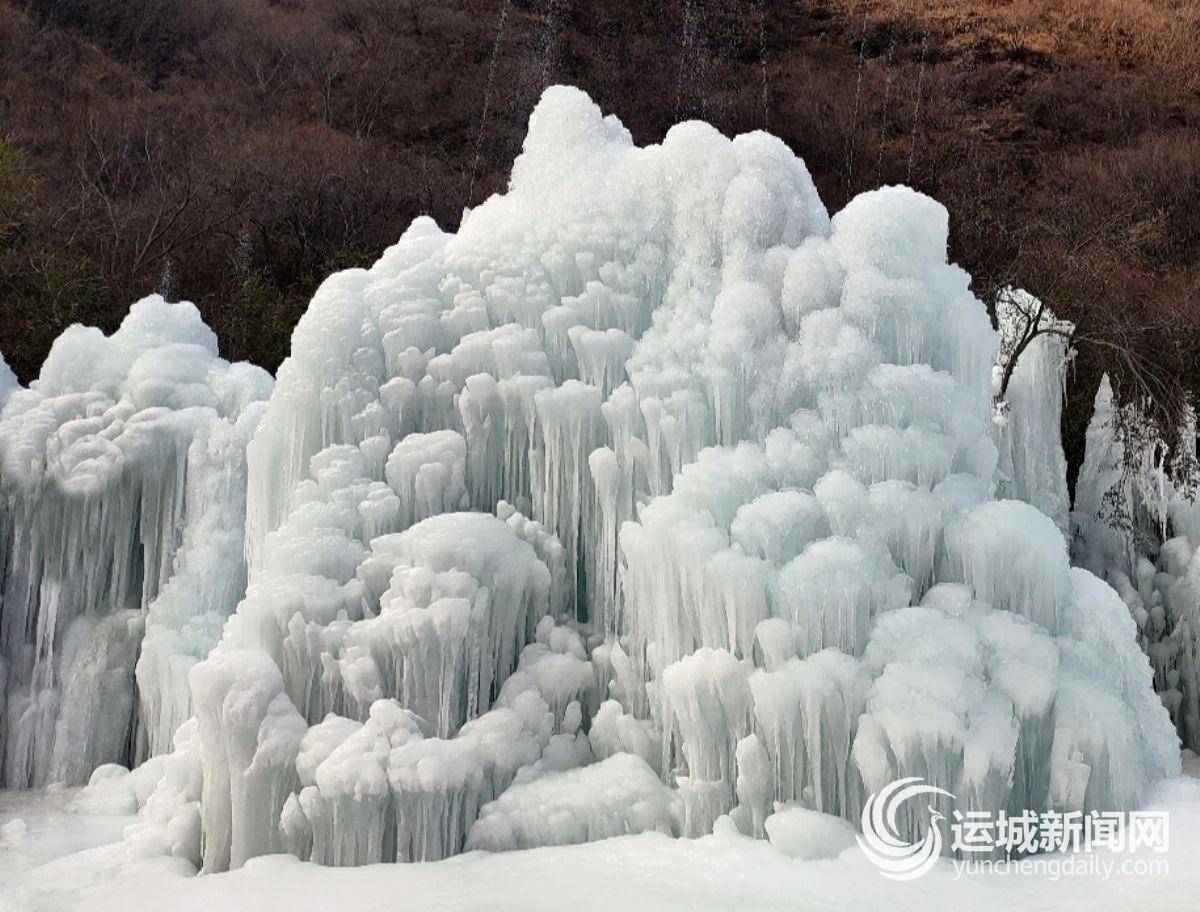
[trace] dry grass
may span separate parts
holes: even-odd
[[[1184,91],[1200,91],[1200,0],[949,0],[832,0],[832,5],[845,17],[859,20],[865,13],[873,23],[904,20],[921,25],[928,22],[944,37],[946,50],[953,55],[993,44],[1008,51],[1043,55],[1057,60],[1096,61],[1123,68],[1152,69],[1174,78]]]

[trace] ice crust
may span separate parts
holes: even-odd
[[[835,853],[846,833],[817,813],[856,822],[866,794],[901,776],[921,775],[974,809],[1129,808],[1178,764],[1174,734],[1119,596],[1093,575],[1070,569],[1062,528],[1026,501],[994,498],[999,460],[990,383],[999,340],[964,271],[947,262],[948,215],[938,203],[902,186],[861,194],[830,220],[805,167],[781,142],[761,132],[727,139],[702,122],[677,125],[658,146],[635,148],[627,131],[580,92],[555,86],[539,102],[508,191],[467,212],[456,235],[419,218],[373,267],[332,275],[315,294],[246,451],[246,587],[215,648],[165,646],[143,685],[157,709],[152,759],[139,771],[137,843],[215,872],[280,849],[329,865],[440,859],[467,849],[527,848],[651,830],[694,837],[731,825],[806,857]],[[187,714],[178,674],[187,673],[192,713],[165,754],[166,722]],[[902,821],[904,835],[920,836],[916,818]]]

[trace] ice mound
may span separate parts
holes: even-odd
[[[8,822],[0,828],[0,845],[9,848],[15,848],[20,846],[24,843],[26,835],[26,825],[22,819],[18,818]]]
[[[548,774],[527,783],[512,786],[497,799],[485,805],[469,833],[466,848],[498,851],[587,842],[610,837],[654,830],[677,836],[678,797],[644,760],[629,754],[617,753],[595,764],[571,770]]]
[[[506,849],[655,829],[692,837],[730,824],[759,837],[788,829],[775,804],[857,821],[867,794],[899,776],[919,776],[955,794],[966,809],[1102,810],[1136,805],[1151,782],[1177,767],[1174,736],[1117,595],[1093,577],[1071,572],[1061,528],[1027,502],[994,499],[1000,454],[993,436],[991,379],[999,340],[964,271],[947,262],[948,215],[938,203],[900,186],[861,195],[830,220],[802,163],[776,139],[758,132],[729,140],[701,122],[675,126],[660,145],[639,148],[582,93],[557,86],[538,105],[508,192],[466,213],[457,235],[419,218],[373,267],[331,276],[315,295],[247,452],[247,589],[213,654],[190,670],[195,721],[181,728],[136,838],[216,871],[281,848],[328,865],[439,859],[469,848]]]
[[[788,856],[800,860],[811,860],[835,858],[843,851],[855,845],[855,827],[841,818],[795,806],[788,806],[780,809],[766,819],[765,826],[771,845]]]
[[[156,296],[135,303],[117,331],[108,337],[96,329],[73,325],[56,340],[37,380],[27,389],[17,388],[6,366],[0,369],[0,482],[5,500],[0,545],[3,603],[0,624],[0,745],[4,746],[0,783],[10,787],[39,786],[49,781],[86,782],[94,767],[111,762],[129,763],[166,747],[174,730],[191,714],[183,664],[204,655],[218,640],[221,624],[244,588],[245,447],[272,384],[266,372],[247,364],[229,364],[217,356],[217,340],[191,303],[169,304]],[[143,705],[135,707],[134,664]]]

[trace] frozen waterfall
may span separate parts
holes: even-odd
[[[169,304],[153,296],[137,303],[113,335],[74,325],[56,341],[37,378],[28,389],[17,388],[6,365],[0,373],[0,569],[3,579],[0,613],[0,784],[20,788],[60,781],[82,784],[99,764],[132,762],[168,748],[174,730],[192,714],[185,665],[204,656],[219,639],[222,623],[244,591],[245,447],[272,385],[266,372],[247,364],[230,364],[217,357],[217,340],[190,303]]]
[[[76,713],[70,675],[116,669],[124,687],[140,641],[138,737],[155,758],[129,775],[106,767],[90,790],[143,808],[129,844],[216,872],[278,850],[329,865],[440,859],[468,848],[528,848],[652,830],[683,837],[709,833],[727,813],[742,831],[762,836],[775,809],[798,808],[857,820],[867,794],[900,776],[920,775],[970,808],[1106,809],[1134,807],[1153,781],[1178,769],[1177,740],[1122,600],[1104,581],[1070,565],[1061,522],[1018,500],[998,500],[991,381],[999,340],[964,271],[947,261],[948,214],[937,202],[901,186],[863,193],[830,219],[803,162],[764,132],[728,139],[704,123],[683,123],[646,148],[579,91],[555,86],[536,107],[507,192],[466,213],[456,235],[418,218],[373,267],[332,275],[315,294],[264,408],[249,404],[268,390],[166,319],[121,351],[120,369],[97,357],[67,404],[53,383],[14,394],[0,421],[8,500],[4,642],[9,671],[9,781],[37,782],[51,775],[40,720],[54,704]],[[233,515],[245,510],[245,563],[234,553]],[[135,327],[168,305],[142,303],[128,320]],[[1053,404],[1034,375],[1023,401]],[[251,430],[242,485],[237,434]],[[135,459],[121,442],[144,423]],[[93,724],[96,763],[108,730]]]

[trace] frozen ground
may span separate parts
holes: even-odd
[[[0,895],[9,899],[7,889],[13,882],[21,882],[25,873],[59,857],[119,840],[124,827],[137,818],[129,815],[99,815],[74,813],[69,804],[80,789],[63,789],[55,791],[18,791],[0,790]]]
[[[1200,897],[1200,767],[1189,776],[1165,782],[1157,788],[1150,807],[1170,810],[1171,844],[1165,855],[1075,855],[1074,860],[1090,869],[1053,879],[1044,873],[960,876],[948,861],[913,883],[897,884],[883,878],[855,847],[831,861],[794,862],[763,841],[732,835],[716,835],[695,840],[675,839],[652,833],[580,845],[496,854],[473,852],[436,863],[327,868],[283,856],[257,857],[235,872],[192,877],[185,862],[164,858],[129,865],[117,837],[126,818],[71,814],[66,808],[70,793],[0,793],[0,828],[20,817],[27,826],[22,843],[0,847],[0,912],[47,910],[108,910],[171,909],[175,912],[285,909],[289,912],[392,909],[439,910],[677,909],[681,910],[868,909],[902,900],[909,908],[1124,910],[1134,908],[1190,908]],[[1140,873],[1134,869],[1165,858],[1168,873]],[[1096,863],[1112,861],[1116,870],[1107,880],[1094,872]]]

